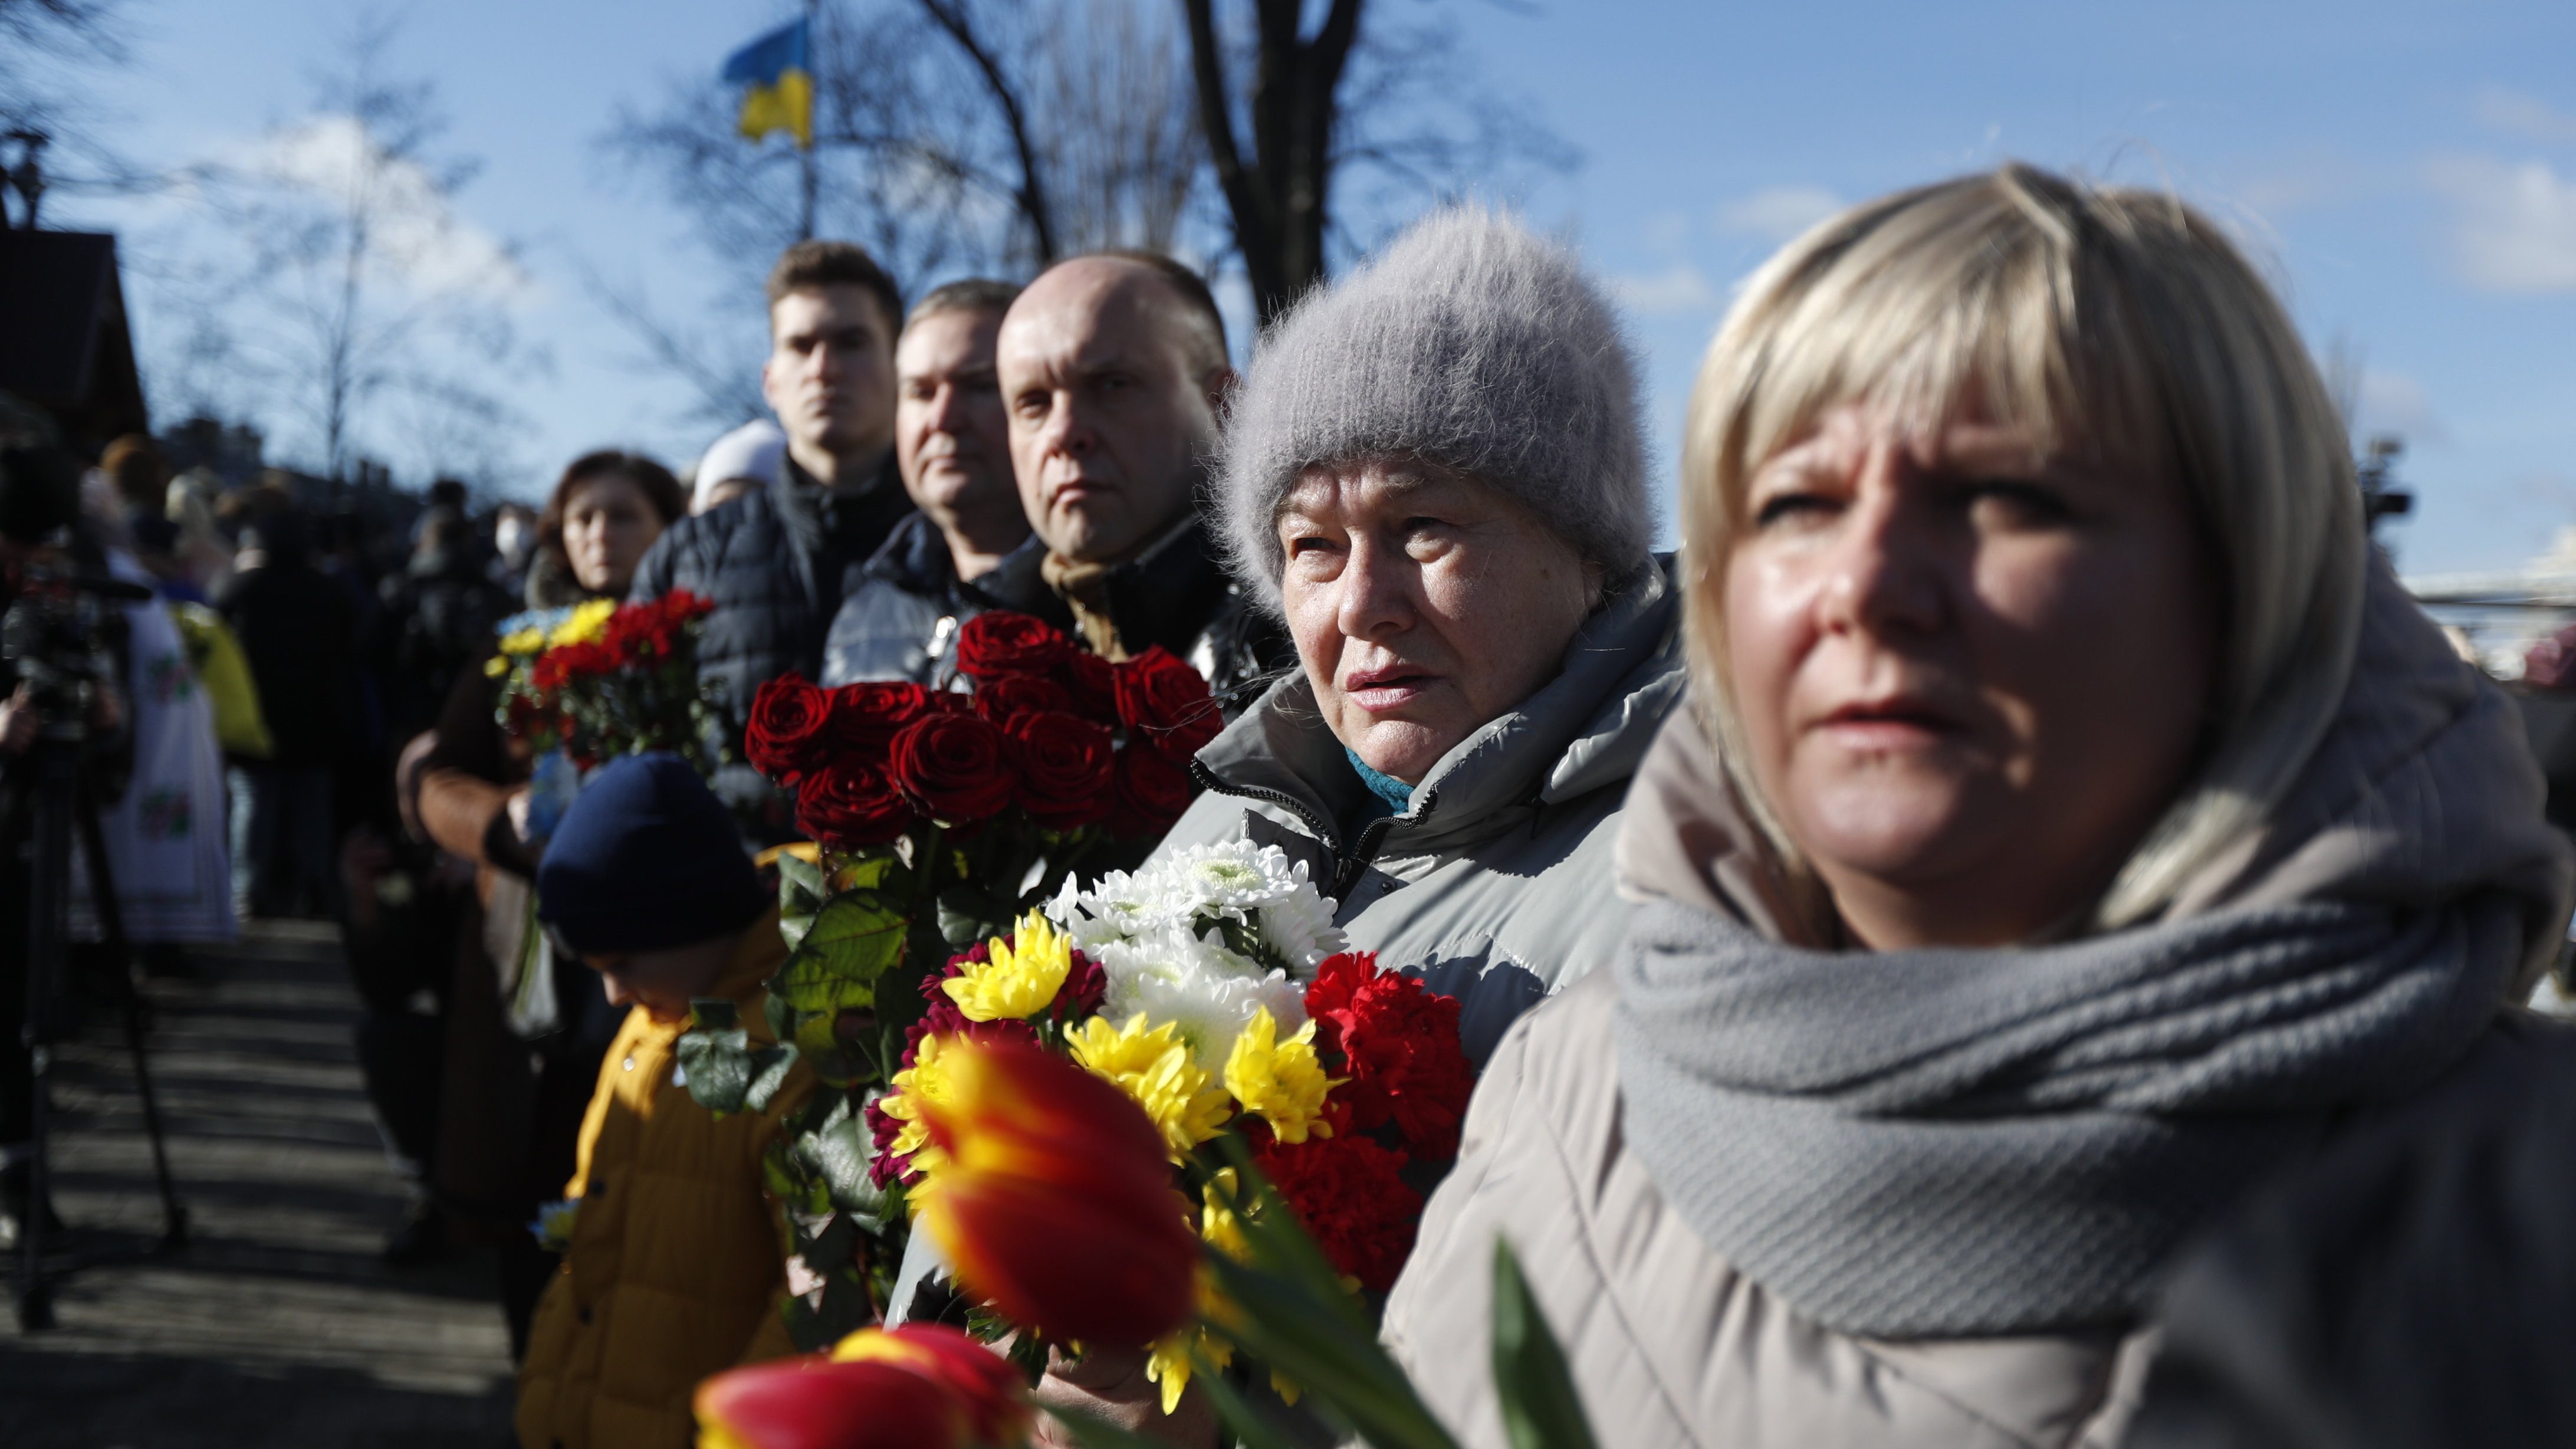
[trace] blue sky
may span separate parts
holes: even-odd
[[[1572,237],[1628,304],[1653,390],[1654,441],[1668,468],[1692,369],[1735,283],[1788,234],[1834,204],[2011,157],[2173,189],[2224,216],[2276,277],[2313,346],[2351,360],[2363,428],[2404,432],[2420,509],[2391,535],[2409,571],[2513,564],[2545,550],[2576,509],[2576,7],[2554,0],[2515,4],[1682,4],[1375,0],[1389,14],[1456,13],[1481,72],[1581,153],[1581,164],[1514,197],[1539,221]],[[710,265],[651,178],[622,171],[597,145],[620,103],[650,102],[667,75],[706,69],[783,12],[774,0],[448,0],[408,11],[396,64],[438,85],[455,149],[485,163],[458,199],[459,243],[513,246],[520,270],[498,297],[534,357],[508,380],[533,429],[508,441],[527,490],[580,449],[626,441],[682,458],[704,441],[684,388],[637,368],[637,347],[582,286],[589,267],[682,310],[708,296]],[[130,0],[131,67],[92,81],[110,140],[159,166],[243,152],[310,111],[311,73],[327,61],[351,7],[322,0]],[[153,276],[185,264],[197,231],[171,205],[64,196],[53,219],[123,227],[145,273],[133,285],[147,368],[186,327]],[[271,419],[281,451],[296,452],[300,423]]]

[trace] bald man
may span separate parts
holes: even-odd
[[[1255,610],[1226,575],[1195,506],[1203,469],[1217,439],[1224,393],[1232,379],[1221,317],[1202,279],[1169,258],[1123,250],[1069,259],[1041,274],[1009,308],[996,341],[996,368],[1007,415],[1011,463],[1023,510],[1045,550],[1040,576],[1070,611],[1086,646],[1115,661],[1159,644],[1207,676],[1231,716],[1293,659],[1282,634]]]

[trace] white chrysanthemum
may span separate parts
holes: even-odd
[[[1284,957],[1300,978],[1310,978],[1323,959],[1347,949],[1347,936],[1333,921],[1334,905],[1302,882],[1299,891],[1267,903],[1258,911],[1260,935]]]
[[[1220,1074],[1238,1036],[1258,1010],[1266,1007],[1284,1032],[1293,1032],[1305,1024],[1302,989],[1275,970],[1258,976],[1220,976],[1197,973],[1177,977],[1154,974],[1132,977],[1123,991],[1113,991],[1114,1012],[1142,1013],[1151,1025],[1173,1024],[1179,1037],[1189,1045],[1195,1063]]]

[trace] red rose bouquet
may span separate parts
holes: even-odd
[[[871,1174],[870,1113],[893,1073],[912,1057],[925,1007],[918,985],[965,946],[1000,938],[1027,909],[1072,879],[1077,868],[1138,857],[1175,822],[1190,796],[1187,761],[1223,724],[1205,681],[1161,648],[1115,665],[1088,654],[1038,618],[996,611],[967,622],[957,639],[958,689],[870,682],[826,690],[793,676],[764,683],[750,702],[743,743],[748,763],[796,797],[798,825],[812,842],[781,857],[782,927],[792,954],[770,986],[769,1009],[779,1046],[759,1053],[720,1004],[707,1004],[680,1049],[692,1095],[713,1110],[761,1109],[800,1054],[827,1087],[784,1132],[769,1175],[796,1222],[799,1254],[824,1286],[790,1309],[790,1326],[807,1347],[833,1340],[881,1313],[905,1232],[905,1207],[886,1174]]]
[[[715,766],[709,726],[718,701],[696,670],[696,643],[712,603],[682,590],[649,602],[623,605],[601,599],[566,610],[515,616],[501,626],[498,654],[485,665],[487,674],[503,680],[495,715],[506,731],[542,754],[558,750],[583,771],[624,754],[663,750],[676,751],[710,774]]]

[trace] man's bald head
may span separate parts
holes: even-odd
[[[1226,360],[1222,322],[1202,282],[1167,259],[1136,253],[1103,253],[1068,260],[1044,272],[1013,302],[996,342],[996,364],[1009,417],[1014,474],[1032,526],[1058,555],[1083,562],[1114,562],[1133,556],[1188,515],[1202,460],[1216,440],[1219,410],[1232,372]]]

